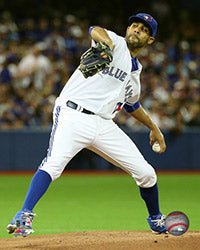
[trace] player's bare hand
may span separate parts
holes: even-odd
[[[158,152],[156,152],[160,154],[164,152],[165,152],[166,148],[166,145],[164,137],[162,133],[158,127],[156,125],[152,130],[151,128],[150,135],[150,142],[151,146],[156,142],[158,143],[160,147],[160,151]]]
[[[108,58],[108,55],[106,53],[102,52],[100,54],[103,58],[107,59],[105,58]]]

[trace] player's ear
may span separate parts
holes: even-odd
[[[126,30],[126,34],[130,28],[130,26],[128,26]]]
[[[155,40],[155,38],[151,36],[150,38],[149,36],[149,39],[147,43],[149,44],[147,45],[151,45]]]

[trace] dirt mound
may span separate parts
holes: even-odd
[[[190,231],[181,236],[176,237],[168,234],[155,235],[149,231],[93,231],[91,232],[81,232],[60,234],[48,235],[32,236],[25,238],[18,238],[0,239],[0,249],[6,250],[7,249],[15,249],[26,250],[35,249],[46,250],[50,249],[55,250],[55,249],[76,250],[133,250],[131,249],[137,250],[160,249],[164,250],[167,249],[185,250],[192,249],[200,249],[200,231]]]

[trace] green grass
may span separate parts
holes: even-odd
[[[33,211],[39,215],[34,220],[33,227],[35,231],[34,235],[70,232],[100,230],[150,230],[146,221],[147,211],[144,202],[140,197],[137,186],[132,178],[127,175],[97,175],[93,176],[85,175],[64,175],[51,184],[46,194],[42,198]],[[186,213],[190,220],[190,225],[189,230],[200,230],[200,218],[199,214],[200,202],[199,196],[200,184],[200,175],[159,175],[158,180],[161,211],[166,215],[173,211],[181,211]],[[0,238],[12,237],[7,234],[6,229],[7,225],[18,210],[22,207],[25,196],[32,177],[30,176],[0,176],[0,216],[1,220],[0,229]]]

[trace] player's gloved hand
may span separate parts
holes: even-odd
[[[99,42],[93,47],[92,47],[85,52],[81,57],[79,69],[81,71],[85,78],[92,76],[106,68],[110,66],[109,65],[113,58],[113,52],[109,46],[104,42]]]

